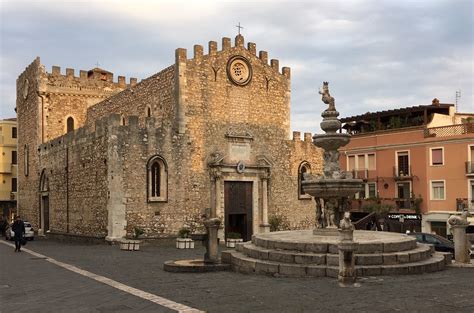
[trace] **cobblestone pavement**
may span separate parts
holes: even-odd
[[[174,259],[199,258],[205,250],[200,246],[193,250],[177,250],[171,242],[149,243],[136,252],[120,251],[118,247],[101,244],[66,243],[42,239],[28,243],[27,248],[60,261],[139,289],[200,310],[211,312],[426,312],[474,312],[474,268],[449,268],[442,272],[418,275],[386,277],[362,277],[358,279],[359,287],[340,287],[334,278],[302,279],[248,275],[229,272],[207,273],[170,273],[162,271],[163,261]],[[169,312],[170,310],[64,269],[25,253],[14,253],[13,249],[2,244],[0,248],[0,312]]]

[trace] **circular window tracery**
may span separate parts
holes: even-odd
[[[228,60],[227,69],[227,73],[230,80],[236,85],[243,86],[247,84],[251,81],[252,75],[252,69],[250,64],[248,60],[242,56],[235,56]]]

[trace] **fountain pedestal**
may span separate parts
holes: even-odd
[[[166,261],[163,266],[163,270],[170,272],[201,272],[222,271],[230,269],[230,265],[221,263],[219,256],[218,245],[218,232],[221,220],[217,218],[210,218],[204,221],[204,226],[206,227],[207,233],[205,245],[206,247],[206,252],[203,259],[196,259],[174,260]]]
[[[220,219],[216,218],[211,218],[203,222],[208,234],[206,242],[206,252],[204,256],[204,263],[220,263],[218,251],[218,231],[221,223]]]

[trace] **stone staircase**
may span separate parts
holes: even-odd
[[[235,250],[223,251],[222,256],[222,262],[231,264],[231,268],[235,271],[240,272],[292,277],[338,277],[339,257],[337,247],[337,240],[319,241],[296,240],[286,237],[276,237],[266,234],[253,235],[252,241],[238,244]],[[357,276],[397,275],[406,274],[418,274],[443,270],[446,264],[451,263],[451,254],[435,252],[431,246],[417,243],[414,238],[398,234],[395,236],[388,236],[382,240],[361,240],[355,258]],[[366,238],[368,234],[363,234]]]

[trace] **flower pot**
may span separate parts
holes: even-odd
[[[121,250],[132,251],[139,251],[139,246],[141,242],[140,240],[124,239],[121,241],[120,242],[120,248]]]
[[[244,241],[243,240],[242,238],[237,238],[239,239],[227,239],[226,242],[226,247],[231,248],[235,248],[236,243],[240,243]]]
[[[176,248],[179,249],[194,249],[194,242],[192,239],[188,238],[177,238],[176,241]]]

